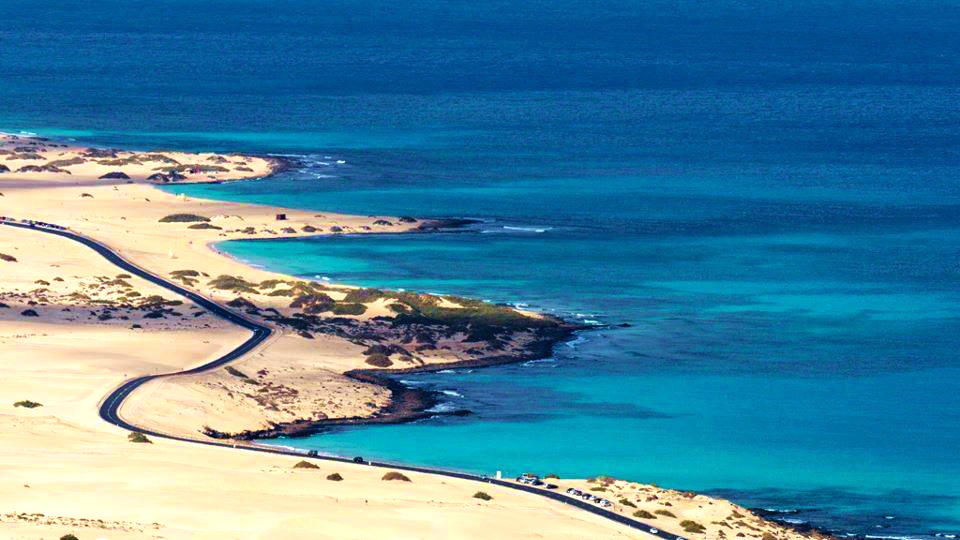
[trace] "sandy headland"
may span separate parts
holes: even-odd
[[[199,305],[119,269],[85,246],[50,234],[0,225],[0,422],[0,538],[53,538],[71,532],[82,538],[638,538],[651,536],[558,502],[500,487],[418,473],[405,473],[409,481],[383,480],[383,469],[316,461],[309,467],[288,456],[272,456],[156,438],[149,443],[129,442],[127,432],[98,418],[99,402],[122,382],[138,375],[176,372],[207,363],[240,345],[250,333],[217,317]],[[37,138],[5,135],[0,141],[0,215],[55,223],[104,244],[130,262],[274,329],[273,336],[249,353],[217,370],[152,380],[133,392],[119,410],[124,420],[152,432],[200,440],[232,441],[239,446],[268,435],[308,433],[335,424],[393,422],[422,417],[434,398],[383,377],[391,373],[500,363],[544,356],[579,328],[553,317],[469,299],[370,289],[306,280],[252,267],[217,252],[217,241],[413,231],[426,225],[418,219],[383,216],[351,216],[194,199],[165,193],[149,184],[246,179],[268,175],[279,163],[252,156],[88,149]],[[690,538],[799,538],[801,534],[769,522],[727,502],[601,478],[590,483],[556,480],[559,485],[604,493],[618,513],[661,523],[664,530]],[[474,497],[480,489],[492,498]]]

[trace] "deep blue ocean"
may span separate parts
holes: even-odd
[[[356,428],[278,444],[492,473],[534,471],[572,476],[604,474],[726,496],[748,506],[788,511],[780,516],[842,533],[912,537],[960,532],[960,5],[954,2],[540,1],[525,2],[280,0],[2,1],[0,11],[0,130],[33,132],[103,145],[295,155],[303,166],[261,182],[169,188],[189,195],[349,213],[481,218],[484,223],[462,233],[227,243],[221,247],[236,257],[277,270],[353,284],[467,295],[525,305],[599,325],[546,360],[488,369],[405,376],[404,381],[444,392],[444,407],[471,408],[474,416],[438,418],[401,426]]]

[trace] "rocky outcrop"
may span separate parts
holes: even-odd
[[[115,172],[110,172],[100,176],[99,179],[131,179],[126,173],[118,171],[113,171]]]

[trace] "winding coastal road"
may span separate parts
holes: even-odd
[[[108,247],[88,237],[60,228],[14,221],[8,218],[0,220],[0,225],[43,232],[76,241],[90,248],[119,268],[186,298],[217,316],[232,323],[252,331],[252,335],[241,345],[216,359],[188,370],[165,374],[140,376],[126,381],[102,400],[98,414],[105,421],[122,428],[159,438],[271,454],[307,457],[307,452],[275,447],[238,445],[223,442],[195,439],[156,432],[136,426],[124,420],[118,413],[124,400],[135,390],[150,380],[205,372],[216,369],[245,355],[274,334],[273,328],[244,317],[211,300],[145,270],[124,259]],[[437,475],[496,485],[525,492],[555,500],[622,524],[639,531],[667,540],[687,540],[681,536],[659,530],[653,526],[597,506],[578,498],[570,497],[564,494],[514,482],[454,471],[381,462],[364,461],[363,465]],[[313,459],[347,463],[355,463],[352,459],[336,456],[318,455],[309,457]]]

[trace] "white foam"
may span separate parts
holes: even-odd
[[[442,390],[441,392],[445,395],[453,397],[458,397],[462,399],[463,395],[455,391],[451,390]]]
[[[427,412],[440,413],[444,413],[456,411],[456,407],[452,404],[448,403],[441,403],[437,405],[428,409],[427,408]]]
[[[532,366],[538,364],[554,364],[556,361],[552,358],[546,358],[544,359],[530,360],[523,363],[522,365],[527,366]]]
[[[548,227],[546,228],[527,227],[517,226],[503,226],[502,229],[512,231],[522,232],[543,233],[552,229]]]

